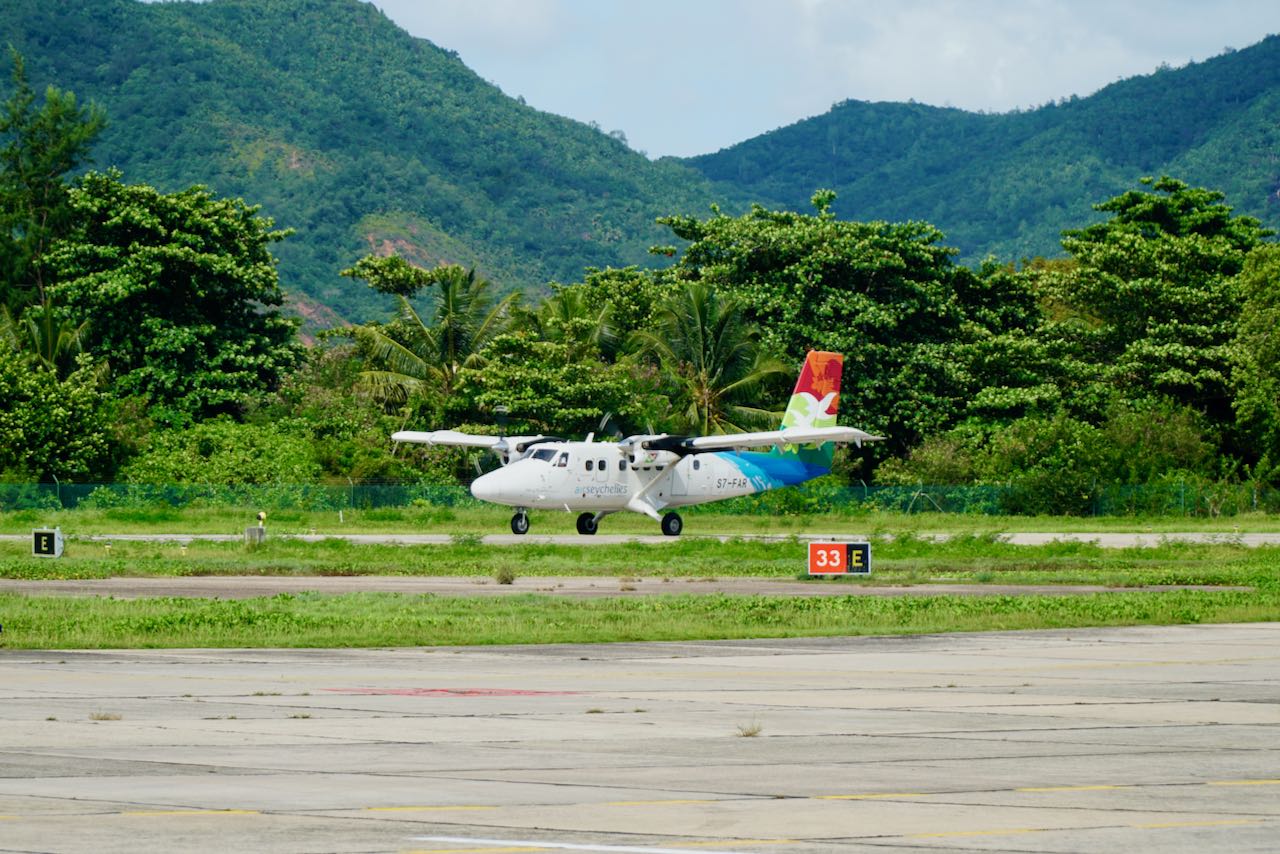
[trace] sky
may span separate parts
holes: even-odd
[[[907,101],[993,112],[1032,107],[1075,94],[1083,97],[1116,80],[1152,72],[1163,63],[1175,67],[1254,44],[1270,33],[1280,33],[1280,3],[1275,0],[369,0],[408,32],[455,52],[478,75],[534,107],[624,133],[631,147],[652,157],[706,154],[825,111],[842,100]]]

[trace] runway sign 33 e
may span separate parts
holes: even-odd
[[[808,572],[809,576],[822,575],[869,575],[871,571],[871,548],[868,542],[837,543],[833,542],[809,542],[808,547]]]

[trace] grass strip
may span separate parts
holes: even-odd
[[[305,593],[242,600],[61,598],[0,595],[0,641],[8,649],[374,647],[571,643],[903,634],[1280,620],[1280,590],[1116,592],[1065,597],[1035,596],[1015,597],[909,596],[898,598],[848,596],[794,598],[717,595],[677,595],[627,599],[569,600],[537,594],[496,598],[471,598],[370,593],[333,596]]]
[[[238,543],[192,542],[186,549],[175,543],[114,542],[72,542],[61,560],[32,558],[28,543],[0,542],[0,578],[32,580],[87,579],[125,576],[168,577],[223,575],[298,576],[457,576],[490,577],[507,570],[519,577],[579,575],[684,579],[726,577],[796,578],[804,569],[806,548],[800,541],[766,542],[685,539],[663,544],[578,545],[534,544],[487,546],[471,542],[413,547],[353,544],[339,539],[311,543],[278,539],[250,548]],[[864,579],[843,579],[837,583],[878,584],[959,583],[1050,584],[1097,584],[1120,587],[1181,584],[1258,586],[1276,582],[1280,547],[1247,548],[1239,545],[1166,543],[1152,548],[1106,549],[1087,543],[1062,542],[1039,546],[1014,546],[985,535],[968,535],[941,542],[906,536],[873,543],[873,575]]]

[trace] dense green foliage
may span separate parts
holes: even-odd
[[[218,199],[201,187],[165,195],[146,185],[125,185],[115,172],[85,174],[70,192],[71,230],[49,253],[58,280],[47,292],[60,309],[75,320],[90,320],[86,350],[111,364],[114,392],[121,396],[140,396],[152,401],[154,416],[170,423],[238,411],[247,395],[272,386],[301,359],[293,324],[271,308],[283,302],[269,245],[284,236],[242,201]]]
[[[860,223],[837,220],[830,211],[831,193],[815,195],[815,216],[756,207],[744,217],[731,217],[718,212],[706,221],[681,216],[663,219],[689,245],[670,274],[678,281],[696,281],[742,300],[745,316],[765,329],[765,341],[791,365],[800,364],[809,348],[845,353],[844,416],[890,437],[889,449],[900,452],[959,417],[965,400],[978,391],[968,366],[977,359],[975,346],[1033,323],[1037,306],[1025,285],[991,267],[975,272],[952,264],[952,250],[941,244],[942,233],[926,223]]]
[[[52,369],[32,366],[11,349],[0,344],[0,479],[47,481],[51,477],[86,480],[110,475],[112,444],[106,402],[99,392],[96,373],[87,367],[76,371],[62,381]]]
[[[49,278],[47,254],[53,241],[66,233],[71,215],[67,189],[61,177],[87,160],[90,147],[105,125],[105,115],[97,106],[79,107],[73,94],[50,86],[37,109],[35,94],[27,79],[23,57],[10,47],[13,70],[13,90],[0,112],[0,137],[7,140],[0,153],[0,305],[11,312],[33,302],[45,303]]]

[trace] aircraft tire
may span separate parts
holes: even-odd
[[[663,534],[667,536],[678,536],[681,532],[683,528],[683,521],[679,514],[675,512],[668,512],[663,517],[661,521],[661,529]]]
[[[593,535],[597,533],[598,525],[595,519],[595,514],[588,512],[584,512],[577,517],[576,524],[577,532],[581,535]]]
[[[527,513],[521,512],[517,512],[512,516],[510,524],[512,534],[521,535],[527,534],[529,527],[529,519]]]

